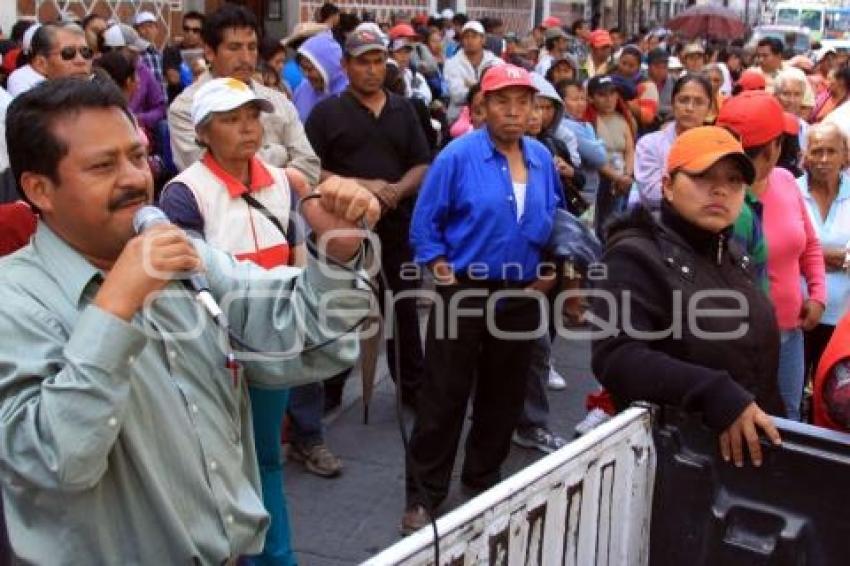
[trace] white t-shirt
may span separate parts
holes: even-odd
[[[7,82],[7,91],[13,98],[27,91],[44,80],[46,78],[33,69],[31,65],[27,64],[15,70],[9,76]]]
[[[523,215],[524,211],[526,197],[527,183],[521,183],[513,182],[513,190],[515,198],[516,203],[516,207],[517,219],[519,221]]]

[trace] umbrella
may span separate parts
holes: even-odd
[[[671,30],[690,38],[709,36],[716,39],[732,39],[746,35],[747,27],[738,14],[732,10],[721,6],[710,4],[702,4],[687,9],[668,22],[667,27]]]

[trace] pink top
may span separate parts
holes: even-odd
[[[801,285],[801,275],[805,278],[809,297],[826,305],[825,266],[820,242],[810,221],[801,193],[793,176],[784,169],[775,168],[769,176],[766,190],[758,197],[763,205],[763,223],[768,252],[767,267],[770,285],[770,293],[780,329],[789,330],[799,327],[803,296]]]
[[[449,133],[452,138],[457,138],[474,130],[474,127],[471,121],[471,118],[469,106],[463,106],[461,112],[457,119],[450,128]]]

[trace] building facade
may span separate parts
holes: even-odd
[[[558,16],[567,26],[578,18],[594,20],[602,27],[618,26],[628,32],[636,32],[642,26],[660,25],[666,15],[672,12],[677,0],[396,0],[334,0],[345,11],[353,11],[360,15],[366,14],[379,21],[390,21],[395,17],[408,18],[415,15],[435,13],[445,8],[468,14],[471,18],[498,17],[503,20],[507,31],[526,33],[546,16]],[[80,18],[92,12],[129,23],[137,13],[144,10],[155,13],[163,30],[162,41],[179,34],[181,16],[187,10],[211,12],[227,0],[0,0],[0,27],[7,32],[18,18],[36,18],[41,21],[49,21],[63,14],[73,15]],[[266,33],[279,37],[285,36],[298,22],[311,20],[323,0],[238,0],[254,11],[263,23]]]

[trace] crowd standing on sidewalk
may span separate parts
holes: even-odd
[[[547,391],[570,389],[552,363],[553,340],[567,328],[578,330],[614,320],[593,342],[592,368],[601,388],[587,399],[588,414],[574,432],[583,434],[635,400],[678,405],[699,413],[718,436],[720,455],[738,465],[761,464],[758,431],[780,443],[772,416],[850,431],[850,172],[850,67],[828,46],[785,60],[782,40],[765,37],[754,47],[681,37],[662,28],[629,33],[550,17],[532,30],[509,31],[498,18],[473,19],[450,10],[386,22],[364,21],[328,2],[284,38],[264,37],[252,11],[229,3],[211,13],[187,12],[171,38],[153,12],[141,11],[124,23],[93,11],[80,20],[18,21],[0,47],[0,233],[0,481],[8,552],[25,561],[71,563],[118,557],[145,563],[294,564],[281,453],[318,476],[345,482],[344,463],[325,441],[322,416],[339,405],[353,366],[368,374],[383,341],[388,370],[413,421],[405,465],[405,502],[399,502],[402,533],[412,533],[442,511],[470,406],[461,484],[471,494],[495,486],[512,445],[547,453],[566,445],[568,432],[550,429]],[[203,271],[231,326],[206,325],[186,339],[198,321],[190,293],[174,274]],[[682,307],[706,292],[714,293],[704,306],[736,313],[696,328]],[[234,343],[268,352],[296,351],[287,358],[239,359]],[[138,235],[134,225],[144,205],[157,205],[164,215]],[[355,330],[376,317],[384,320],[377,340]],[[362,242],[363,222],[375,232],[370,247]],[[58,515],[50,503],[61,495],[66,509]]]

